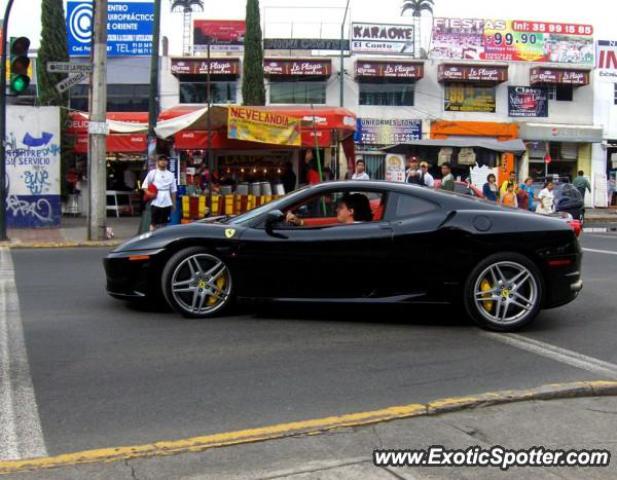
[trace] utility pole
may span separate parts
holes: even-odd
[[[97,0],[94,4],[93,43],[93,60],[94,68],[91,78],[91,108],[89,124],[89,167],[90,199],[88,213],[88,240],[104,240],[106,232],[106,139],[107,133],[106,120],[107,88],[107,36],[108,4],[107,0]]]
[[[154,18],[151,61],[150,68],[149,114],[148,131],[148,151],[147,155],[148,169],[154,168],[156,164],[156,143],[157,139],[155,129],[158,118],[159,82],[159,59],[161,4],[161,0],[154,0]]]
[[[350,2],[350,0],[347,0],[343,19],[341,24],[340,43],[340,70],[339,74],[340,86],[340,107],[344,107],[344,50],[345,25],[348,13]]]
[[[9,0],[7,4],[2,27],[2,38],[0,62],[0,241],[4,241],[8,240],[7,233],[6,217],[7,205],[7,196],[6,181],[7,177],[6,170],[6,151],[5,147],[6,137],[6,90],[7,84],[6,80],[7,74],[6,68],[7,60],[7,44],[9,19],[13,3],[13,0]]]
[[[214,175],[214,159],[211,150],[212,139],[211,124],[211,108],[212,104],[211,97],[211,41],[208,35],[207,52],[207,64],[208,64],[206,81],[207,99],[207,135],[207,162],[209,173],[210,206],[212,209],[212,199]]]

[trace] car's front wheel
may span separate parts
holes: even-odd
[[[172,308],[186,317],[195,318],[206,318],[221,312],[228,306],[232,298],[233,288],[231,272],[223,260],[201,247],[191,247],[178,252],[170,258],[163,270],[162,279],[162,288],[166,301]]]
[[[543,294],[541,276],[536,266],[524,256],[514,253],[492,255],[477,265],[466,281],[464,297],[465,308],[474,321],[481,326],[491,330],[505,332],[519,329],[533,320],[540,311]]]

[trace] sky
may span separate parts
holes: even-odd
[[[515,19],[522,20],[539,20],[559,22],[590,23],[594,26],[596,39],[617,39],[617,34],[614,30],[614,11],[610,6],[613,0],[521,0],[435,0],[435,16]],[[262,20],[265,24],[264,37],[327,38],[338,38],[346,0],[261,0]],[[351,17],[356,21],[403,23],[411,22],[409,14],[404,18],[399,17],[402,0],[351,0]],[[40,35],[40,0],[15,0],[9,30],[9,36],[27,36],[31,39],[33,48],[38,46]],[[205,0],[205,12],[194,13],[194,19],[244,19],[245,0]],[[162,34],[170,39],[170,55],[180,55],[182,46],[182,14],[170,12],[171,0],[163,0]],[[429,18],[423,21],[425,34],[430,28]],[[8,0],[0,0],[0,5],[3,13]]]

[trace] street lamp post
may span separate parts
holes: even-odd
[[[347,0],[343,19],[341,24],[340,43],[340,70],[339,74],[340,78],[340,106],[343,107],[344,105],[344,43],[345,25],[350,3],[351,0]]]
[[[5,12],[2,28],[2,38],[0,62],[0,241],[8,241],[7,234],[6,216],[7,210],[7,192],[6,155],[5,143],[6,141],[6,90],[7,84],[6,80],[7,74],[6,67],[7,61],[6,40],[8,37],[8,27],[10,15],[14,0],[8,0]]]

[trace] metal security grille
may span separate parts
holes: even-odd
[[[366,170],[371,179],[377,180],[381,180],[385,179],[385,155],[381,154],[362,154],[362,157],[365,161],[366,166]]]

